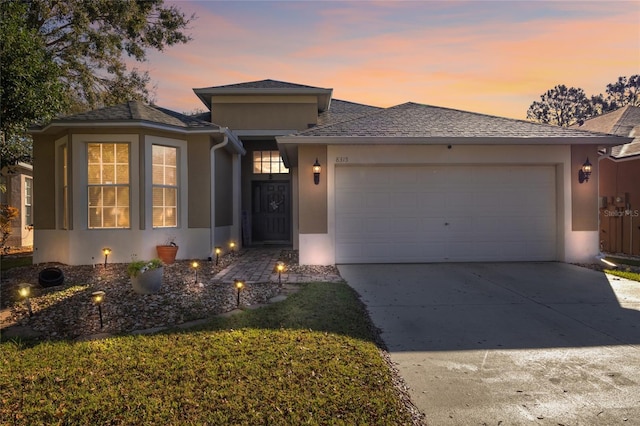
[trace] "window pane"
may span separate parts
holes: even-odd
[[[121,208],[119,209],[118,222],[118,226],[121,227],[128,227],[130,226],[129,221],[129,208]]]
[[[120,184],[125,184],[129,183],[129,169],[128,165],[117,165],[116,168],[116,174],[117,172],[116,178],[113,182]]]
[[[115,209],[110,208],[108,209],[104,209],[103,212],[103,227],[109,228],[113,228],[116,227],[116,217],[115,213],[116,213]]]
[[[107,184],[112,184],[116,183],[115,178],[115,166],[110,164],[104,164],[102,167],[102,182],[100,183]]]
[[[102,144],[102,162],[105,163],[114,163],[115,161],[115,148],[114,144]]]
[[[177,226],[177,218],[176,209],[174,208],[165,208],[165,221],[164,226]]]
[[[117,163],[126,164],[130,163],[129,162],[129,145],[124,143],[120,143],[116,144],[116,159]]]
[[[97,228],[102,227],[102,214],[101,216],[102,209],[100,208],[89,208],[89,227],[92,228]]]
[[[91,184],[100,184],[101,182],[101,169],[99,164],[95,165],[89,165],[88,168],[88,183]]]
[[[89,187],[88,190],[89,207],[94,207],[101,206],[101,191],[102,193],[101,187]]]
[[[164,199],[163,188],[153,188],[152,196],[153,198],[153,206],[156,207],[160,207],[164,206]]]
[[[154,207],[153,210],[153,226],[156,227],[160,227],[164,226],[163,221],[163,216],[164,218],[163,211],[164,209],[160,207],[161,208]]]
[[[118,187],[117,190],[117,205],[120,207],[128,207],[129,205],[129,188],[127,187]]]
[[[176,186],[177,184],[177,175],[176,177],[177,169],[174,167],[170,166],[165,169],[165,180],[164,184],[167,185]]]
[[[100,145],[98,144],[88,144],[88,163],[91,164],[99,163],[101,158],[100,151]]]
[[[165,188],[164,190],[165,198],[164,202],[165,206],[177,207],[177,189],[171,188]]]
[[[260,162],[254,162],[253,173],[256,174],[260,174],[262,169],[261,164]]]
[[[152,183],[155,185],[160,185],[164,184],[164,170],[162,166],[154,164],[152,167]]]
[[[165,163],[170,166],[177,166],[177,148],[167,147],[165,147]]]

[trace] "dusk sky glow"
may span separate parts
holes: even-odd
[[[150,52],[147,62],[136,66],[149,72],[155,87],[155,101],[158,105],[181,112],[206,109],[191,89],[266,79],[271,79],[334,89],[334,98],[389,108],[408,101],[523,119],[529,105],[547,90],[558,84],[583,88],[588,96],[604,92],[607,84],[616,81],[618,77],[640,73],[640,1],[471,1],[467,2],[407,1],[378,2],[360,1],[341,2],[337,1],[173,1],[185,14],[197,16],[189,32],[194,40],[187,44],[170,47],[161,52]]]

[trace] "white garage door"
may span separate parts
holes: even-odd
[[[491,261],[556,260],[556,198],[555,167],[549,166],[336,166],[335,195],[336,220],[335,225],[336,263],[397,263],[459,261]]]

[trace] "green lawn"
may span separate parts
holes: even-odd
[[[44,343],[8,342],[1,344],[0,393],[0,424],[179,424],[240,425],[273,424],[297,425],[358,424],[383,425],[411,424],[412,420],[393,384],[389,367],[375,343],[376,338],[363,306],[352,290],[345,284],[312,283],[282,302],[227,318],[218,318],[197,329],[146,336],[124,336],[89,342],[48,342]]]
[[[33,264],[31,255],[25,256],[0,256],[0,271],[3,272],[15,267],[25,266],[29,266]]]
[[[640,273],[633,272],[629,271],[619,270],[606,269],[605,272],[609,274],[640,282]]]

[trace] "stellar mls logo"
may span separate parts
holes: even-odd
[[[631,217],[639,217],[640,215],[640,210],[632,210],[628,209],[626,210],[604,210],[604,216],[607,217],[624,217],[622,216]]]

